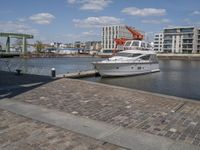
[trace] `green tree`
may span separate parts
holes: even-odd
[[[36,41],[36,43],[34,45],[35,48],[38,53],[41,53],[44,48],[45,48],[44,44],[40,41]]]

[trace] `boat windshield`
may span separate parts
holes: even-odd
[[[130,46],[131,42],[132,41],[129,41],[125,43],[125,46]]]
[[[136,57],[142,55],[138,53],[132,54],[134,53],[117,53],[116,56],[129,57]]]
[[[139,42],[137,41],[133,41],[131,46],[139,46]]]

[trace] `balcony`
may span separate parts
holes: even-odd
[[[166,49],[172,49],[172,46],[168,46],[164,45],[163,48]]]
[[[172,42],[163,42],[163,45],[172,45]]]
[[[195,28],[183,28],[179,30],[181,31],[179,32],[184,33],[193,33],[194,29]]]
[[[183,39],[193,39],[193,35],[183,35]]]
[[[176,34],[178,32],[177,29],[164,29],[164,34]]]
[[[185,44],[187,43],[188,44],[193,44],[193,40],[191,39],[185,39],[182,41],[184,45]]]
[[[164,40],[172,40],[172,36],[166,35],[164,36]]]

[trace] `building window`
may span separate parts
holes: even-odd
[[[193,28],[183,28],[185,29],[180,29],[181,32],[193,32]]]
[[[177,29],[166,29],[165,28],[164,33],[177,33]]]

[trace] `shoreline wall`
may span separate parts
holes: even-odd
[[[200,60],[200,54],[157,54],[157,56],[159,59],[163,59],[176,60]]]

